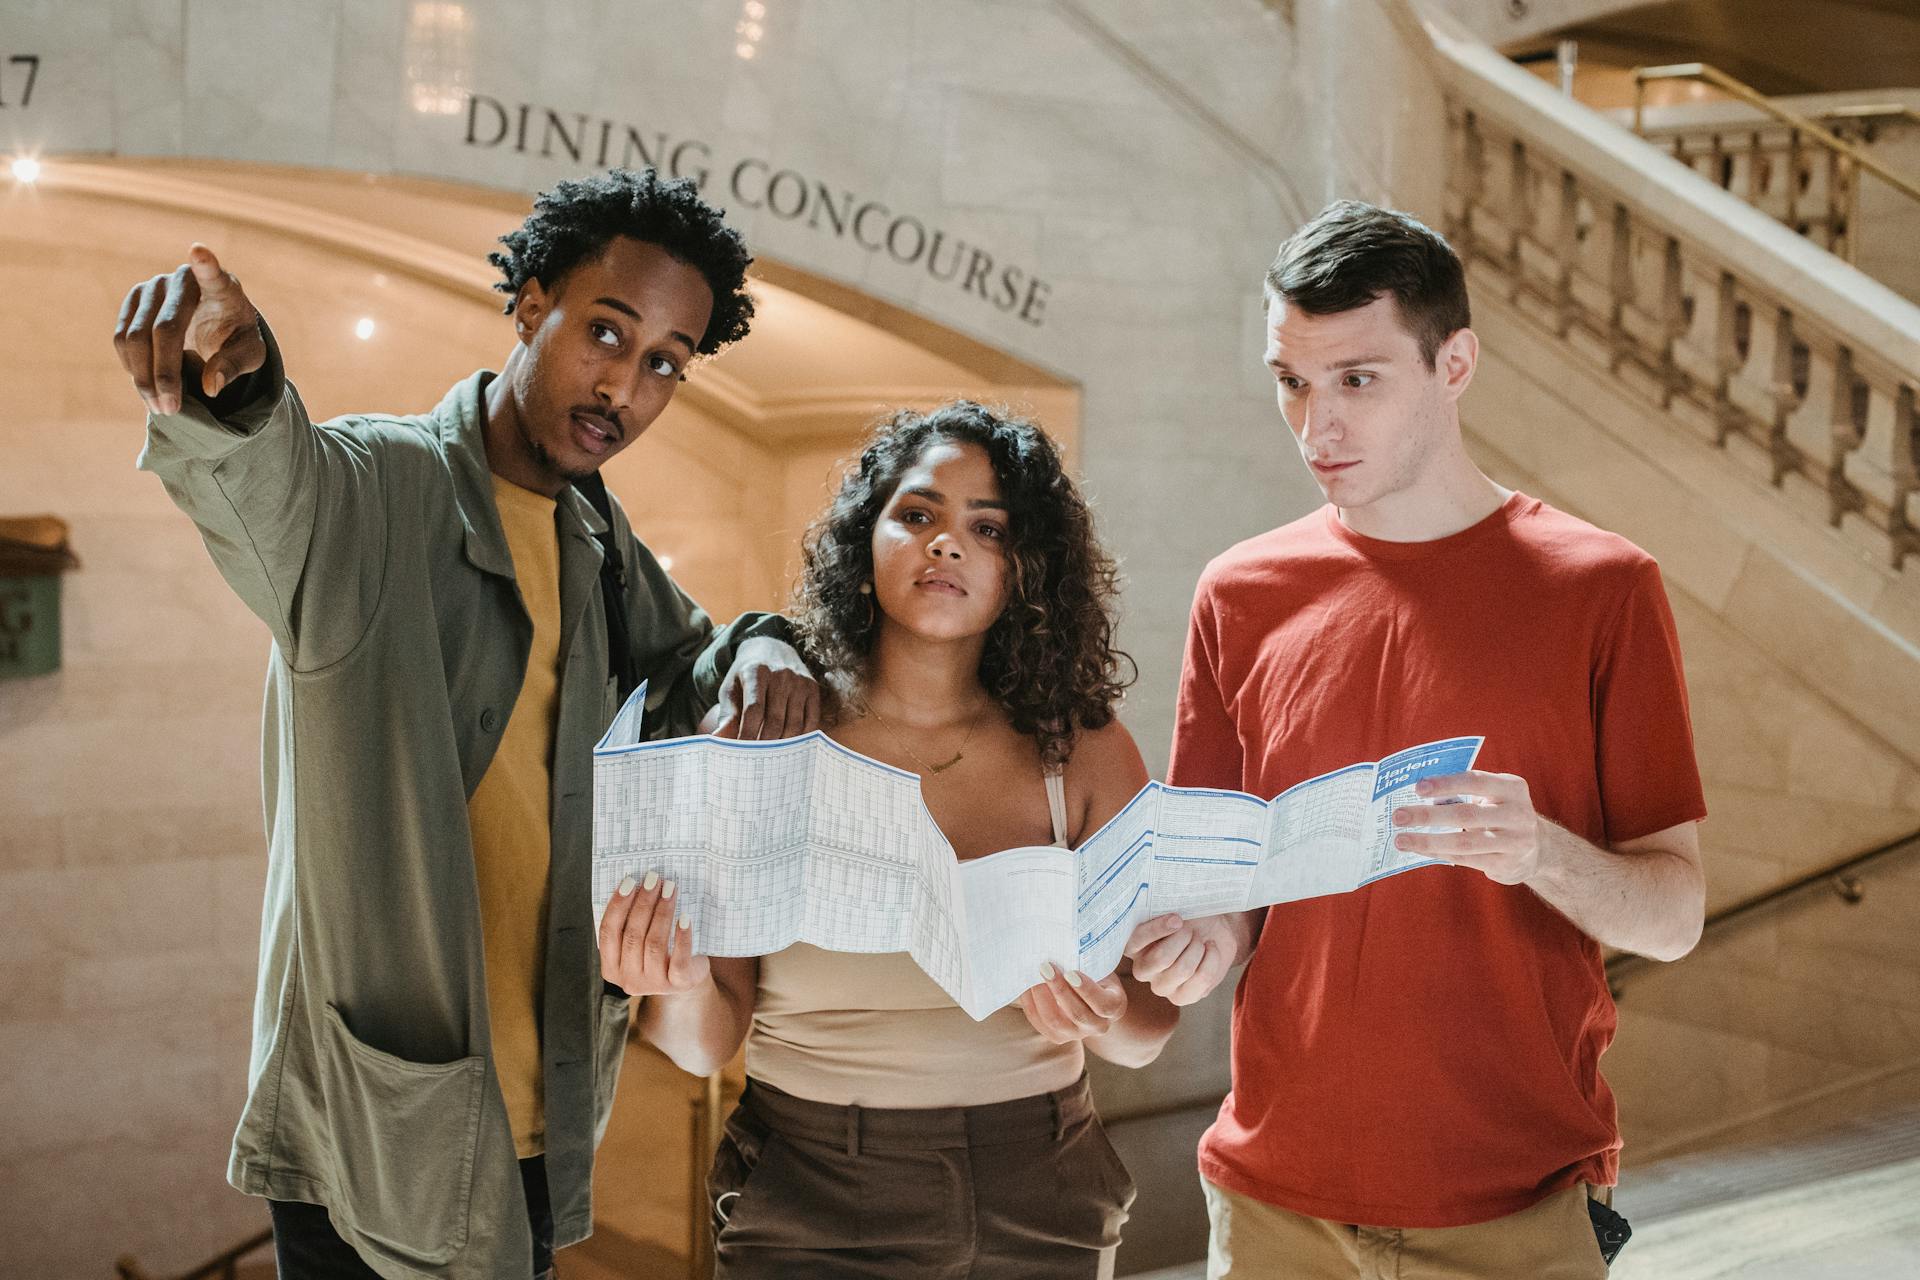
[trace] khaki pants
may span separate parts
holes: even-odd
[[[1103,1133],[1084,1078],[1071,1088],[1009,1102],[962,1108],[916,1110],[839,1107],[798,1099],[753,1080],[730,1120],[708,1178],[719,1280],[806,1280],[811,1277],[934,1280],[1104,1280],[1112,1276],[1119,1233],[1135,1193],[1132,1181]]]
[[[1517,1213],[1485,1223],[1453,1228],[1402,1229],[1342,1224],[1299,1215],[1217,1186],[1202,1178],[1211,1227],[1207,1280],[1522,1280],[1604,1280],[1607,1274],[1587,1209],[1588,1188],[1577,1184]]]

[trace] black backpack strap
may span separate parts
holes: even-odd
[[[604,553],[599,579],[603,599],[610,675],[616,679],[619,700],[623,705],[639,682],[628,625],[626,606],[626,565],[615,537],[611,501],[602,477],[594,473],[575,482],[574,487],[599,515],[607,527],[596,536]]]

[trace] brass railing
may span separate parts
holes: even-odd
[[[1753,444],[1772,483],[1820,502],[1835,528],[1852,516],[1866,525],[1895,569],[1920,547],[1908,500],[1920,487],[1919,370],[1801,309],[1771,281],[1765,267],[1723,253],[1708,236],[1684,237],[1646,212],[1638,201],[1543,151],[1509,128],[1455,99],[1447,106],[1453,155],[1447,175],[1447,228],[1463,259],[1490,272],[1520,314],[1567,343],[1570,355],[1592,359],[1613,373],[1617,385],[1725,447],[1735,437]]]
[[[236,1280],[240,1263],[245,1257],[271,1245],[274,1236],[270,1229],[258,1233],[231,1247],[202,1264],[168,1280]],[[115,1263],[115,1270],[118,1280],[154,1280],[134,1258],[123,1254]]]
[[[1863,876],[1885,867],[1898,858],[1920,852],[1920,831],[1916,831],[1817,869],[1710,914],[1704,923],[1700,945],[1706,946],[1758,916],[1793,901],[1811,901],[1827,891],[1851,906],[1863,901],[1866,891]],[[1639,955],[1623,954],[1610,958],[1606,966],[1608,984],[1618,999],[1627,980],[1657,963]]]
[[[1708,63],[1691,63],[1636,68],[1633,128],[1641,137],[1663,139],[1675,158],[1848,261],[1854,261],[1858,244],[1859,188],[1862,173],[1879,179],[1899,194],[1920,204],[1920,182],[1891,168],[1866,149],[1857,137],[1846,137],[1867,121],[1898,118],[1920,120],[1912,108],[1897,104],[1839,108],[1813,115],[1788,108]],[[1702,81],[1760,112],[1769,122],[1716,123],[1650,129],[1645,123],[1646,87],[1650,82],[1679,79]]]

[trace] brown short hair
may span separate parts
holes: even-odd
[[[1464,267],[1444,237],[1408,214],[1353,200],[1337,200],[1293,233],[1281,246],[1265,277],[1266,292],[1310,314],[1331,314],[1357,309],[1387,295],[1394,299],[1403,323],[1414,338],[1429,368],[1433,368],[1439,347],[1454,333],[1471,323]]]

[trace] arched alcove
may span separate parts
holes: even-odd
[[[0,313],[0,511],[53,511],[69,521],[84,568],[67,581],[65,666],[55,675],[0,685],[0,758],[7,765],[9,842],[45,872],[31,932],[63,956],[58,983],[35,989],[34,1027],[68,1047],[73,1071],[23,1100],[23,1159],[42,1167],[46,1217],[74,1230],[74,1187],[136,1212],[180,1214],[164,1231],[133,1220],[109,1242],[161,1270],[194,1262],[254,1230],[259,1205],[229,1192],[219,1178],[243,1090],[264,861],[260,827],[258,717],[268,635],[222,584],[191,525],[135,465],[144,413],[109,344],[121,297],[136,280],[175,267],[195,239],[209,244],[244,282],[281,342],[289,373],[316,419],[356,410],[423,411],[476,367],[498,367],[514,339],[485,254],[525,213],[526,199],[452,184],[246,164],[45,158],[39,181],[0,188],[0,283],[19,304]],[[1041,420],[1074,450],[1079,393],[1063,379],[925,318],[784,263],[761,261],[753,274],[758,316],[747,340],[695,368],[667,412],[607,469],[640,534],[717,617],[783,601],[800,534],[869,420],[892,406],[929,405],[957,395],[1010,405]],[[688,1100],[700,1087],[645,1048],[633,1049],[609,1139],[597,1247],[631,1263],[685,1251],[690,1220]],[[141,1249],[143,1239],[167,1240],[177,1256]]]

